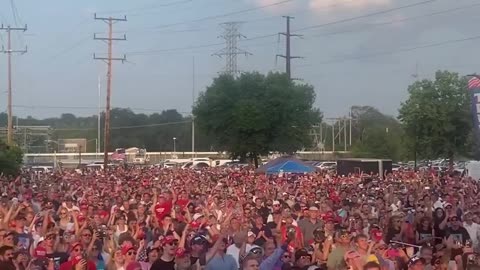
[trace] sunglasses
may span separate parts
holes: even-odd
[[[132,255],[136,255],[138,253],[135,251],[129,251],[127,254],[127,255],[132,256]]]
[[[75,248],[74,251],[77,252],[83,252],[83,249],[81,248]]]

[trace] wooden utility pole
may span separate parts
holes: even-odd
[[[110,105],[111,95],[112,73],[112,62],[113,60],[125,62],[126,58],[125,54],[122,58],[112,58],[113,52],[112,44],[114,40],[126,40],[126,34],[121,38],[113,38],[113,23],[120,21],[127,21],[126,16],[124,18],[98,17],[95,13],[94,18],[96,20],[101,20],[107,23],[109,28],[108,33],[108,37],[98,37],[94,33],[94,39],[106,41],[108,45],[108,57],[96,57],[96,55],[93,56],[95,60],[101,60],[107,63],[108,70],[107,73],[107,83],[106,106],[105,114],[104,137],[104,170],[107,170],[108,160],[108,150],[110,142]]]
[[[27,52],[27,48],[24,50],[13,50],[11,46],[11,31],[27,31],[27,26],[20,28],[13,28],[9,26],[5,27],[1,24],[0,30],[3,30],[7,32],[7,49],[5,50],[2,45],[2,52],[7,54],[7,62],[8,68],[7,66],[8,80],[8,87],[7,92],[8,90],[7,111],[8,116],[7,125],[7,143],[11,146],[13,143],[13,123],[12,100],[12,78],[11,57],[12,53],[19,53],[23,54]]]

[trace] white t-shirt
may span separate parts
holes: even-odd
[[[471,239],[475,246],[478,244],[478,237],[480,234],[480,225],[476,223],[471,223],[473,224],[469,225],[466,223],[464,223],[464,227],[467,231],[468,232]]]

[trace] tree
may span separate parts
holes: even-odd
[[[176,137],[176,148],[177,152],[191,151],[191,141],[192,128],[190,116],[183,116],[175,110],[165,110],[160,113],[154,113],[149,115],[141,113],[136,113],[127,108],[114,108],[111,112],[111,135],[110,152],[116,148],[143,147],[150,151],[173,151],[172,137]],[[51,126],[50,139],[56,141],[61,139],[78,138],[83,138],[89,141],[86,151],[95,151],[95,140],[97,137],[97,116],[78,116],[68,113],[64,113],[59,117],[55,117],[44,119],[36,119],[30,116],[23,118],[18,118],[19,126]],[[26,143],[25,152],[33,153],[38,152],[44,152],[46,149],[46,136],[30,136],[29,132],[25,133],[16,133],[15,141],[22,145]],[[202,133],[198,127],[195,127],[195,151],[210,151],[212,145],[209,138]],[[0,113],[0,126],[6,126],[8,116],[4,113]],[[102,140],[101,145],[103,145],[103,137],[104,115],[101,115],[101,136]],[[50,151],[55,149],[56,145],[52,144]]]
[[[459,74],[446,71],[436,71],[435,80],[427,80],[417,81],[408,87],[409,96],[408,100],[402,104],[399,113],[399,118],[410,141],[410,147],[414,148],[411,153],[416,152],[419,158],[431,159],[440,157],[449,158],[452,163],[455,155],[466,153],[467,143],[472,128],[472,124],[470,106],[470,98],[467,91],[467,79],[458,75]]]
[[[375,108],[370,106],[352,106],[351,111],[352,119],[354,119],[352,126],[352,138],[356,138],[353,142],[352,153],[355,157],[374,158],[389,158],[395,160],[400,160],[402,157],[402,128],[399,122],[393,117],[383,114]]]
[[[310,146],[309,130],[312,124],[320,122],[321,114],[317,109],[312,108],[315,98],[313,86],[297,84],[289,80],[285,74],[271,73],[266,76],[258,73],[244,73],[238,79],[228,75],[222,75],[215,79],[212,84],[199,96],[194,109],[194,114],[200,128],[213,138],[215,147],[219,150],[228,151],[232,157],[243,159],[249,157],[257,161],[257,157],[270,151],[276,151],[284,153],[292,153],[305,146]]]
[[[14,146],[9,146],[4,142],[0,140],[0,173],[3,173],[5,175],[16,175],[19,171],[21,165],[23,161],[23,155],[21,151],[18,147]]]

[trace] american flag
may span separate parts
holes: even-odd
[[[478,77],[475,77],[471,78],[468,82],[468,89],[471,89],[480,88],[480,79]]]

